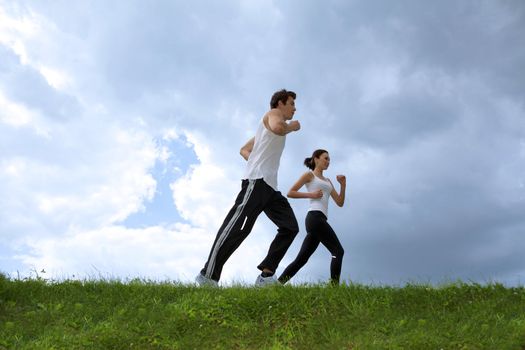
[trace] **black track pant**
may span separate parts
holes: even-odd
[[[320,211],[309,211],[306,216],[305,223],[307,233],[300,250],[294,261],[286,268],[278,279],[281,283],[285,283],[290,279],[306,264],[308,260],[315,251],[321,242],[332,254],[330,269],[332,283],[338,284],[341,272],[344,250],[335,233],[328,223],[325,215]]]
[[[278,226],[277,234],[271,244],[267,255],[263,261],[258,265],[258,269],[262,270],[266,268],[272,271],[276,271],[278,265],[299,231],[298,224],[292,209],[288,201],[280,192],[276,191],[262,179],[255,180],[243,180],[241,190],[236,199],[235,203],[227,215],[217,234],[209,255],[208,260],[200,273],[216,281],[220,279],[221,273],[224,265],[228,259],[248,235],[251,231],[259,214],[263,211],[274,224]]]

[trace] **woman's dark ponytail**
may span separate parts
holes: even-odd
[[[312,170],[316,169],[315,168],[315,163],[312,157],[307,157],[309,158],[305,158],[304,163],[305,166]]]
[[[318,149],[314,151],[311,157],[305,158],[304,163],[305,166],[312,170],[316,169],[315,168],[315,158],[319,158],[322,154],[327,153],[328,153],[326,150],[322,149]]]

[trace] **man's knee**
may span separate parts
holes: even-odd
[[[279,227],[278,232],[284,234],[294,237],[299,233],[299,229],[298,225],[287,225],[289,226]]]
[[[342,259],[344,255],[344,249],[342,247],[338,247],[333,253],[333,257],[335,258]]]
[[[301,268],[308,262],[309,258],[309,257],[304,256],[306,257],[297,257],[297,258],[293,263]]]
[[[299,232],[299,228],[298,226],[294,226],[290,228],[290,235],[295,238],[295,237]]]

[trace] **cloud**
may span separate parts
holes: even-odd
[[[2,217],[2,231],[16,235],[20,234],[19,230],[12,231],[16,225],[17,216],[27,217],[26,221],[36,224],[45,223],[43,227],[28,230],[25,234],[54,234],[58,227],[78,226],[92,227],[120,221],[140,208],[142,201],[152,196],[156,183],[148,172],[153,165],[157,156],[157,150],[151,140],[143,133],[120,129],[114,125],[106,124],[104,128],[90,127],[84,121],[73,125],[68,125],[67,131],[60,127],[51,129],[48,138],[34,138],[33,146],[26,145],[11,150],[11,155],[3,157],[1,176],[4,184],[3,195],[6,200]],[[29,139],[24,131],[11,132],[13,138],[22,137]],[[39,147],[39,151],[35,152],[32,147]]]
[[[217,219],[228,212],[226,210],[233,205],[234,199],[234,193],[239,190],[240,176],[233,178],[228,178],[220,165],[212,160],[212,155],[205,142],[202,142],[201,137],[192,134],[188,134],[188,141],[194,145],[196,154],[199,160],[199,164],[194,166],[182,177],[178,179],[170,186],[173,192],[173,199],[181,216],[198,227],[219,227],[222,222]],[[221,159],[217,157],[213,159]]]
[[[193,252],[207,241],[206,237],[202,231],[186,225],[178,224],[171,227],[152,226],[142,229],[131,229],[121,226],[110,225],[94,230],[72,232],[62,239],[44,238],[24,242],[30,249],[28,254],[16,256],[26,265],[33,266],[37,271],[46,270],[49,276],[55,276],[60,279],[69,278],[105,278],[112,279],[141,278],[161,280],[173,280],[188,281],[193,278],[194,271],[198,271],[201,260]]]
[[[438,281],[445,278],[519,280],[524,270],[519,235],[525,227],[522,214],[525,203],[525,105],[523,93],[525,8],[520,1],[420,3],[416,1],[392,2],[332,1],[322,3],[226,1],[220,4],[175,2],[110,4],[102,1],[73,3],[0,2],[0,197],[0,249],[20,258],[5,260],[11,271],[31,265],[75,275],[88,271],[92,265],[109,274],[127,276],[137,274],[191,279],[205,261],[217,229],[237,195],[245,164],[237,151],[253,134],[274,90],[287,87],[298,93],[296,118],[302,123],[300,132],[289,135],[281,164],[279,184],[285,192],[303,172],[302,160],[317,148],[329,149],[333,161],[326,175],[347,174],[348,181],[347,204],[342,208],[331,207],[329,220],[346,248],[342,277],[365,282],[397,283],[413,279]],[[224,267],[224,283],[240,277],[250,281],[274,234],[275,227],[261,215],[253,232]],[[322,280],[329,277],[327,251],[319,249],[298,276],[297,280]],[[307,201],[291,201],[301,225],[301,233],[280,266],[280,270],[297,254],[301,241]],[[147,252],[137,265],[129,251],[137,252],[141,244]],[[92,257],[82,244],[95,249],[97,240],[107,247]]]

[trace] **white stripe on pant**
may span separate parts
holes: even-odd
[[[205,276],[208,278],[212,278],[212,274],[215,267],[216,257],[219,250],[223,243],[230,233],[232,228],[238,219],[244,208],[249,199],[255,185],[256,180],[250,179],[247,189],[242,202],[236,209],[235,213],[232,217],[228,224],[224,229],[217,240],[216,244],[214,245],[213,250],[210,256],[207,267]]]

